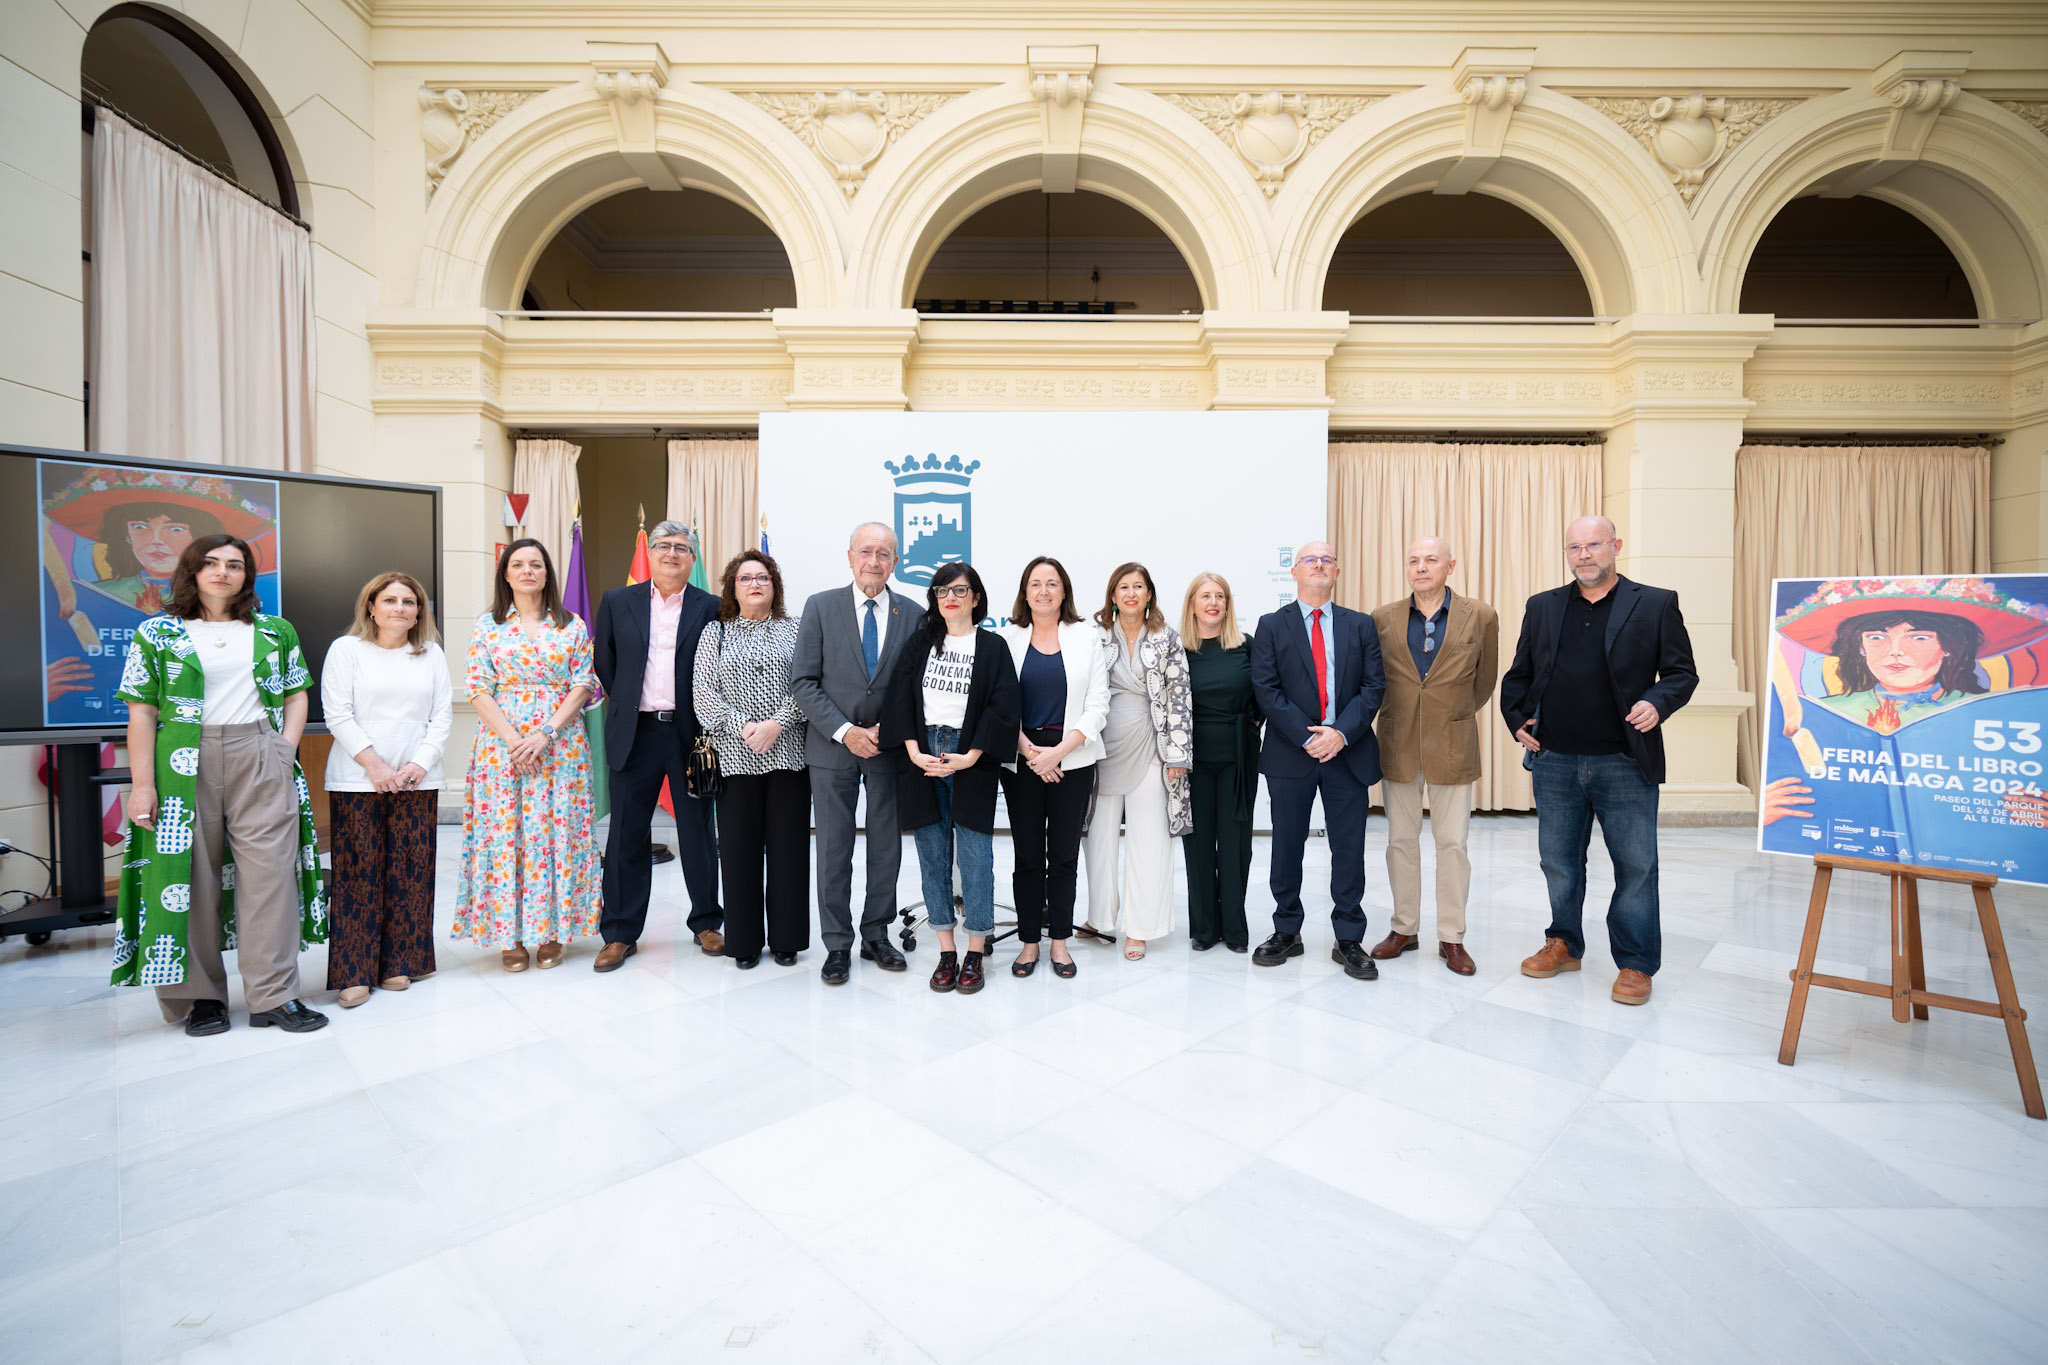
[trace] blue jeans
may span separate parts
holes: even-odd
[[[988,934],[994,926],[993,840],[990,834],[957,826],[952,819],[953,776],[934,780],[940,820],[912,831],[918,857],[927,916],[934,931],[953,928],[953,864],[957,850],[966,930],[971,934]],[[951,727],[926,727],[924,753],[940,756],[959,751],[960,731]]]
[[[1659,788],[1645,779],[1630,755],[1566,755],[1545,750],[1536,755],[1532,772],[1537,811],[1540,861],[1548,886],[1553,921],[1545,934],[1565,941],[1573,959],[1583,958],[1585,947],[1582,923],[1588,849],[1595,816],[1614,867],[1615,886],[1607,917],[1611,953],[1617,966],[1655,975],[1661,962],[1657,828]]]

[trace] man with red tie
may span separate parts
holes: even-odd
[[[1362,946],[1367,922],[1363,912],[1365,831],[1371,785],[1381,778],[1373,723],[1386,687],[1377,632],[1370,615],[1335,605],[1332,599],[1340,568],[1332,546],[1313,540],[1298,549],[1291,568],[1298,600],[1262,618],[1252,645],[1250,667],[1255,696],[1266,721],[1260,768],[1267,781],[1273,821],[1270,885],[1275,903],[1272,935],[1253,952],[1254,963],[1271,967],[1301,954],[1303,858],[1312,805],[1320,793],[1331,860],[1333,956],[1354,979],[1376,980],[1377,968]]]

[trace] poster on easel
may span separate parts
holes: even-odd
[[[2048,885],[2048,573],[1776,580],[1772,587],[1759,849],[1802,857],[1822,853],[1909,865],[1992,873],[2007,881]]]

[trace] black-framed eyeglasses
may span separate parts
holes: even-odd
[[[953,598],[964,599],[970,599],[973,595],[973,590],[971,586],[963,583],[940,586],[932,589],[934,597],[941,599]]]

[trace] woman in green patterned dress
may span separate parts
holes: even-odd
[[[315,840],[308,790],[294,753],[307,718],[309,677],[295,631],[286,620],[256,610],[253,554],[244,540],[218,533],[193,541],[178,558],[169,610],[142,622],[131,642],[118,695],[129,707],[127,740],[134,779],[127,805],[130,824],[121,882],[113,983],[155,986],[167,1022],[184,1021],[187,1034],[204,1036],[228,1029],[224,949],[235,947],[252,1024],[302,1032],[324,1027],[327,1018],[300,1002],[297,957],[303,944],[326,939],[327,913],[315,866]]]

